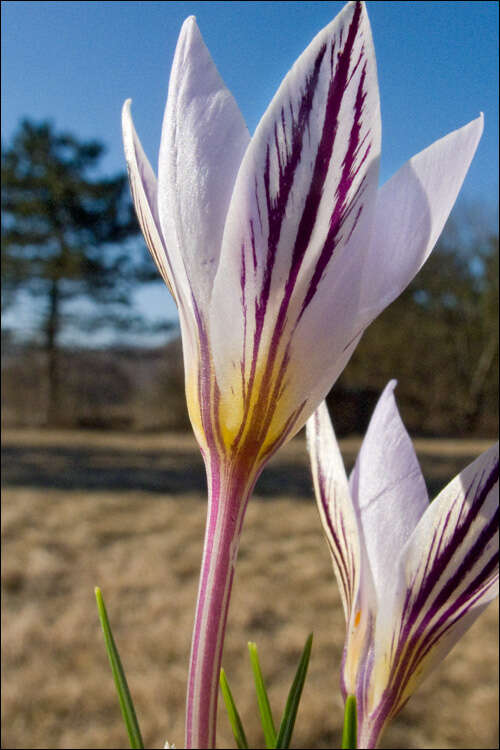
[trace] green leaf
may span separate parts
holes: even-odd
[[[357,746],[357,716],[356,699],[354,695],[348,695],[345,703],[344,724],[342,738],[342,750],[356,750]]]
[[[241,750],[245,750],[248,748],[248,744],[239,714],[236,707],[227,679],[224,671],[221,667],[220,678],[220,684],[230,723],[237,746]]]
[[[307,640],[298,666],[297,671],[288,696],[275,747],[278,748],[288,748],[290,743],[303,687],[305,681],[310,655],[312,644],[313,634],[311,633]]]
[[[101,590],[96,586],[95,593],[100,621],[103,630],[106,648],[110,663],[113,676],[118,694],[121,710],[128,734],[130,743],[132,750],[142,750],[144,746],[135,711],[125,675],[117,648],[115,644],[102,595]]]
[[[248,646],[254,677],[257,698],[266,745],[268,749],[276,748],[276,732],[273,719],[268,697],[259,662],[256,643],[249,642]]]

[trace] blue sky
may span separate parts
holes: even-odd
[[[315,34],[343,8],[342,2],[251,2],[116,2],[29,2],[6,0],[2,1],[2,140],[7,143],[23,115],[37,120],[50,118],[58,129],[71,131],[81,138],[96,138],[107,144],[107,154],[101,165],[104,174],[124,169],[119,118],[123,101],[131,96],[136,127],[152,164],[156,166],[160,132],[170,67],[180,26],[185,18],[193,13],[222,77],[235,96],[252,132],[284,75]],[[485,132],[463,188],[461,200],[485,205],[488,218],[494,223],[498,201],[498,2],[382,2],[367,2],[376,49],[383,124],[382,182],[408,158],[438,138],[485,112]],[[174,312],[167,293],[160,289],[147,295],[153,314]]]

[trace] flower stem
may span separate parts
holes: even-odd
[[[186,705],[186,748],[215,748],[218,690],[224,635],[232,585],[243,519],[248,499],[255,483],[255,477],[251,483],[239,481],[233,472],[217,468],[208,472],[209,500],[199,587],[192,641]]]
[[[356,699],[354,695],[348,695],[345,702],[344,724],[342,738],[342,750],[356,750],[357,746],[357,716]]]

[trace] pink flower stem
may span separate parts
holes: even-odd
[[[192,641],[186,705],[186,748],[215,748],[217,707],[221,661],[227,615],[243,519],[248,500],[256,480],[256,476],[252,476],[252,481],[243,481],[231,469],[212,462],[212,469],[207,471],[209,491],[208,508],[197,604]]]

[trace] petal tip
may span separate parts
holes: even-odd
[[[185,36],[191,38],[193,34],[199,33],[198,25],[197,24],[195,15],[190,15],[183,22],[179,36],[179,40],[180,39]]]
[[[479,142],[483,133],[484,127],[484,113],[481,111],[478,116],[463,127],[463,131],[475,132],[476,142],[476,147]]]
[[[122,109],[122,115],[121,119],[122,125],[122,131],[126,157],[128,162],[133,152],[134,127],[131,112],[132,99],[128,97],[123,104]]]
[[[387,384],[384,389],[382,393],[381,398],[383,397],[390,396],[394,395],[394,392],[398,384],[398,383],[397,379],[391,379]]]
[[[127,98],[124,102],[122,108],[122,119],[126,116],[130,116],[131,112],[131,108],[132,100],[131,98]]]
[[[361,9],[361,13],[368,17],[368,13],[366,3],[364,0],[359,0],[353,4],[357,4],[359,5]]]

